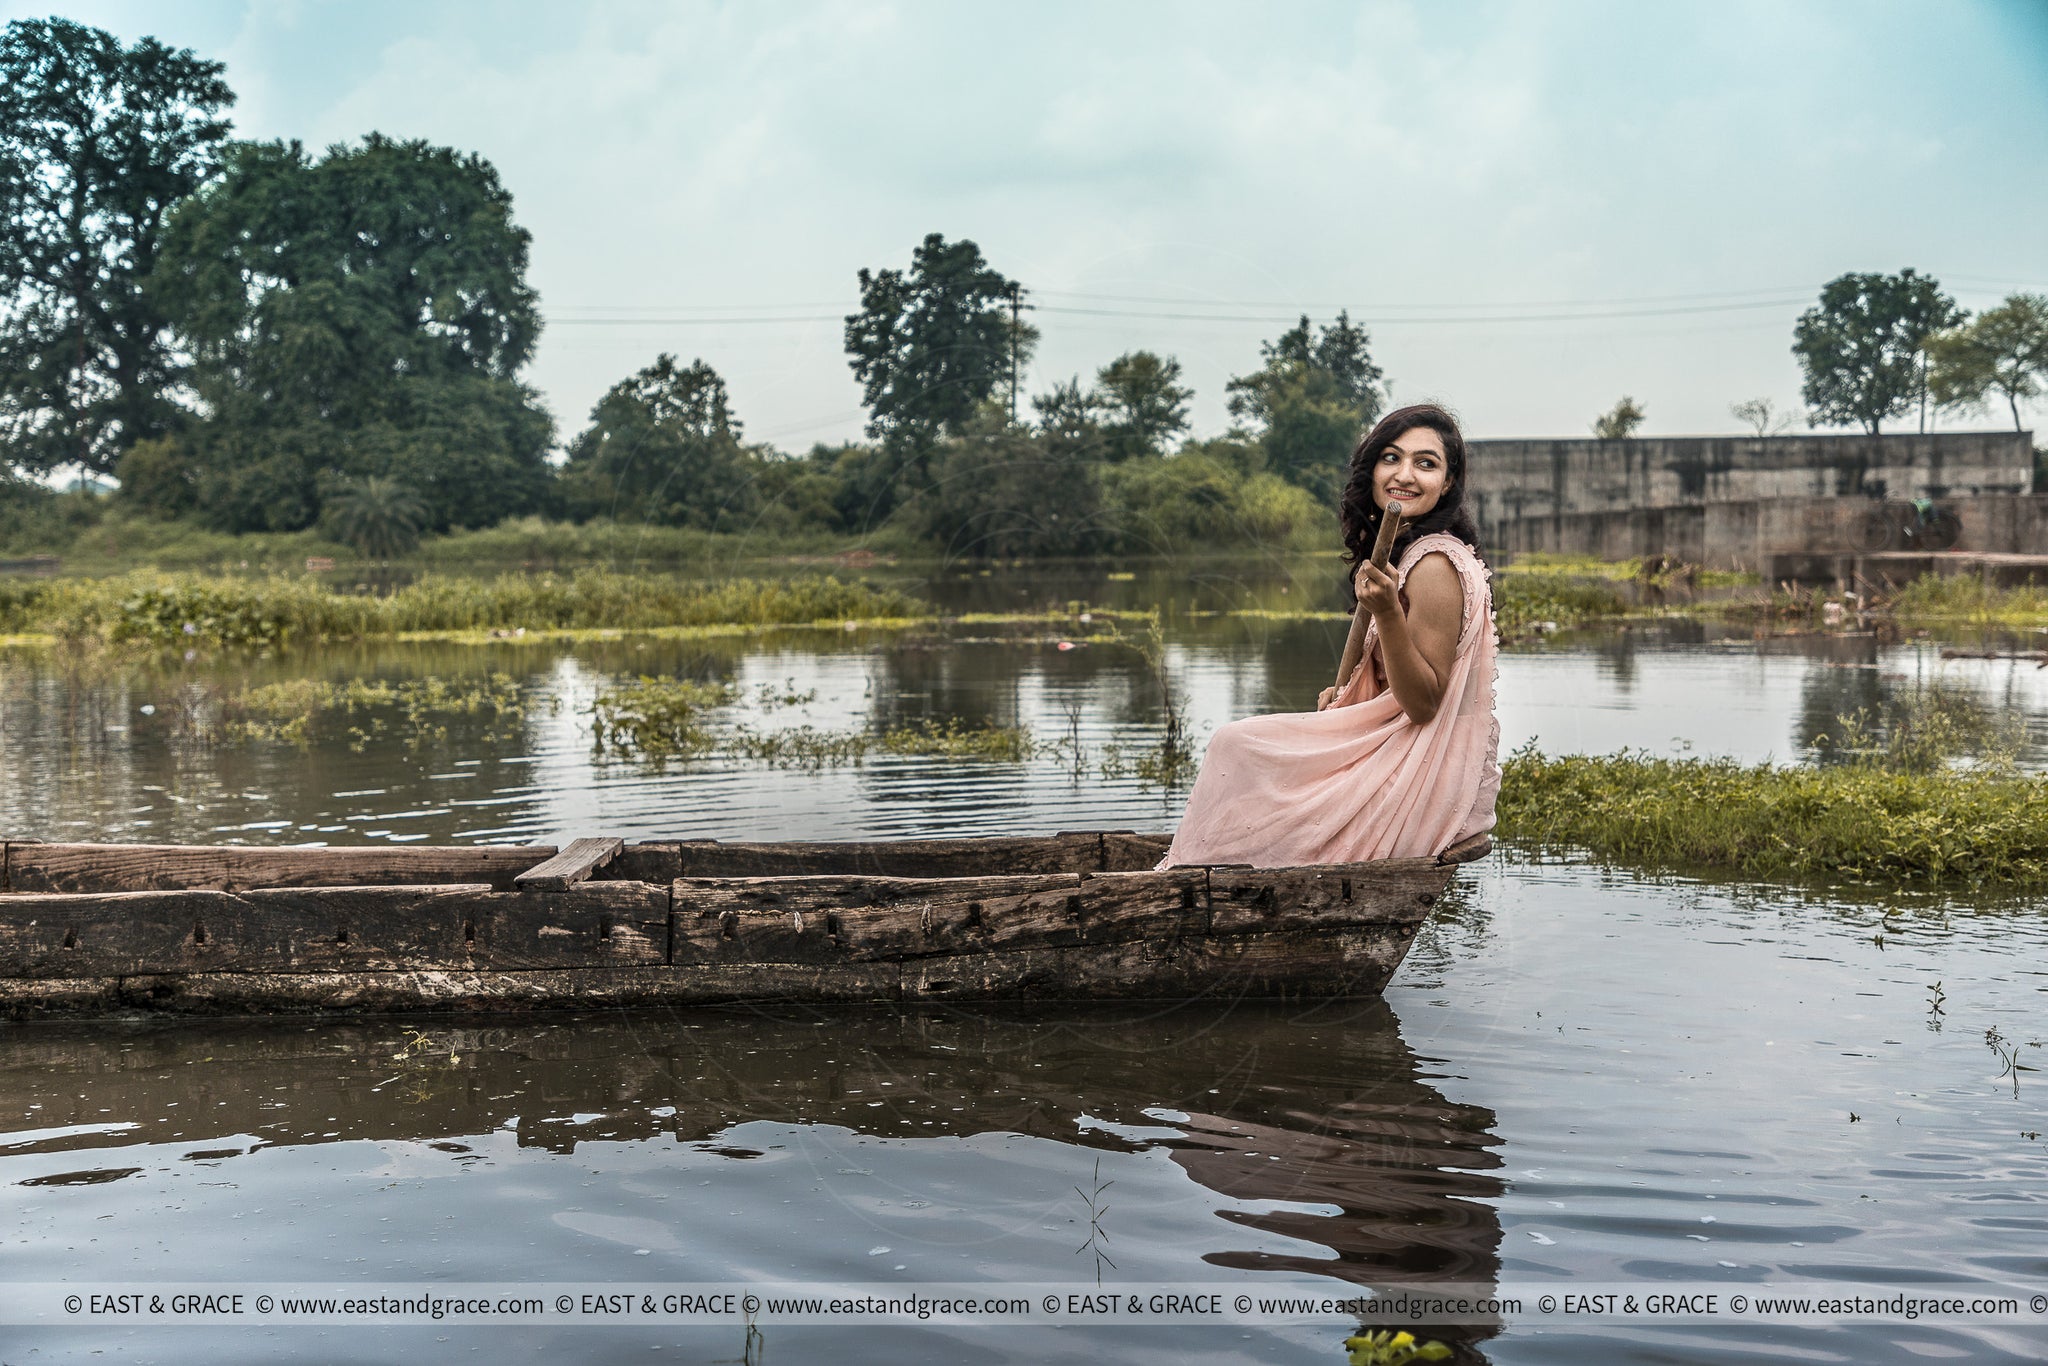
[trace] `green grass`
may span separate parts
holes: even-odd
[[[1816,768],[1742,765],[1731,760],[1659,759],[1638,754],[1550,757],[1525,749],[1504,761],[1498,834],[1539,847],[1582,849],[1617,863],[1730,872],[1758,879],[1845,877],[1897,885],[1953,884],[2028,889],[2048,887],[2048,781],[1999,768],[1895,772],[1867,762]]]
[[[1965,624],[2019,627],[2048,625],[2048,587],[2030,584],[2005,588],[1987,587],[1979,577],[1924,575],[1904,587],[1890,605],[1894,617],[1905,624]]]
[[[1543,630],[1546,622],[1560,629],[1584,625],[1622,616],[1629,610],[1625,598],[1610,582],[1562,573],[1526,571],[1498,576],[1493,583],[1496,628],[1504,638],[1517,638]]]
[[[0,632],[119,643],[253,646],[424,633],[793,625],[825,621],[893,619],[927,614],[929,606],[901,592],[814,574],[787,580],[735,579],[710,583],[671,576],[586,570],[570,575],[501,575],[491,579],[428,576],[384,596],[337,593],[307,576],[221,577],[141,571],[113,578],[0,579]]]

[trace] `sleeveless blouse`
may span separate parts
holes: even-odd
[[[1364,657],[1329,708],[1316,712],[1254,716],[1221,727],[1211,739],[1172,848],[1159,866],[1232,863],[1277,867],[1434,855],[1462,839],[1491,830],[1500,778],[1494,697],[1497,649],[1487,568],[1462,540],[1440,532],[1416,539],[1396,567],[1399,585],[1429,553],[1445,554],[1458,574],[1463,599],[1460,635],[1438,713],[1424,725],[1411,720],[1381,681],[1377,622],[1368,620]]]

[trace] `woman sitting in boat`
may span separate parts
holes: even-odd
[[[1464,501],[1466,450],[1455,420],[1440,406],[1425,404],[1401,408],[1382,419],[1355,448],[1339,514],[1357,602],[1344,675],[1320,697],[1317,712],[1255,716],[1223,726],[1211,740],[1173,845],[1162,865],[1235,863],[1274,867],[1433,855],[1492,828],[1499,778],[1494,693],[1496,646],[1487,569]],[[1372,563],[1372,551],[1390,502],[1402,509],[1387,568]]]

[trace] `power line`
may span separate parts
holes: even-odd
[[[1809,301],[1803,294],[1795,298],[1778,298],[1736,303],[1706,304],[1659,308],[1588,308],[1568,312],[1479,314],[1456,316],[1416,316],[1360,311],[1358,321],[1376,326],[1503,324],[1680,316],[1796,307]],[[672,315],[606,318],[549,317],[551,326],[704,326],[842,323],[845,315],[806,315],[738,317],[696,317]],[[1234,313],[1094,308],[1041,304],[1036,310],[1056,315],[1282,325],[1292,319],[1275,313]]]
[[[1511,302],[1371,304],[1362,305],[1356,300],[1345,303],[1306,304],[1284,300],[1236,301],[1174,297],[1117,295],[1037,288],[1033,293],[1082,299],[1229,308],[1277,308],[1314,314],[1366,308],[1421,310],[1447,309],[1585,307],[1675,303],[1793,295],[1803,298],[1812,292],[1802,285],[1687,294],[1571,300],[1524,300]]]

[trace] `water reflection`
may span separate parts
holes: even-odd
[[[762,1156],[759,1136],[792,1126],[832,1126],[886,1140],[912,1140],[908,1163],[975,1135],[1018,1134],[1112,1154],[1165,1150],[1182,1173],[1214,1195],[1211,1221],[1178,1229],[1214,1267],[1318,1275],[1377,1289],[1431,1281],[1495,1282],[1500,1266],[1498,1139],[1490,1110],[1447,1100],[1381,1000],[1302,1011],[1257,1007],[1041,1014],[852,1012],[589,1016],[510,1025],[278,1024],[40,1026],[15,1030],[0,1073],[0,1178],[50,1187],[117,1181],[145,1173],[139,1153],[226,1164],[253,1153],[316,1166],[321,1146],[362,1141],[429,1143],[454,1162],[475,1161],[480,1137],[513,1128],[519,1149],[571,1157],[589,1145],[673,1142],[739,1160]],[[209,1275],[263,1277],[274,1248],[257,1241],[244,1267],[209,1266]],[[610,1148],[606,1167],[631,1171],[634,1152]],[[1471,1342],[1477,1329],[1442,1328],[1434,1336]],[[512,1280],[532,1271],[511,1262],[488,1273]],[[524,1245],[518,1228],[495,1229],[507,1249]]]
[[[275,656],[138,657],[0,650],[0,833],[47,838],[182,842],[546,841],[599,832],[633,837],[816,838],[1170,827],[1183,797],[1104,760],[1159,745],[1168,704],[1151,667],[1130,641],[1087,638],[1077,625],[969,623],[904,632],[796,630],[683,639],[630,636],[574,642],[354,643]],[[2029,659],[1944,659],[1934,643],[1886,644],[1870,634],[1762,638],[1690,621],[1559,638],[1502,655],[1499,693],[1504,751],[1532,741],[1549,753],[1642,750],[1789,762],[1813,758],[1841,717],[1938,681],[2026,724],[2023,764],[2048,761],[2048,674]],[[615,681],[645,675],[734,684],[743,698],[720,715],[752,729],[880,730],[924,721],[1025,728],[1049,751],[1021,764],[888,755],[851,769],[777,770],[717,754],[660,767],[593,753],[592,702]],[[1330,676],[1342,621],[1181,614],[1166,633],[1165,672],[1195,745],[1222,723],[1256,712],[1309,707]],[[256,688],[302,680],[439,681],[460,692],[500,675],[514,680],[520,715],[450,714],[409,730],[397,712],[317,718],[302,745],[273,740],[230,744],[222,729],[228,700]],[[766,706],[760,690],[816,694],[802,705]],[[1281,580],[1254,587],[1278,599]]]

